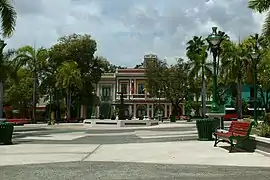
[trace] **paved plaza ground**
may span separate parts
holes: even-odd
[[[20,180],[43,180],[68,179],[72,180],[113,179],[182,179],[184,180],[205,179],[247,180],[251,179],[270,180],[270,157],[264,156],[255,152],[254,153],[246,152],[237,149],[232,153],[228,153],[228,144],[220,144],[220,147],[213,147],[213,141],[208,142],[196,141],[197,136],[195,126],[191,124],[176,125],[164,124],[158,127],[144,128],[108,129],[89,128],[77,125],[75,126],[70,125],[49,127],[16,127],[16,131],[14,135],[14,145],[6,146],[0,146],[0,179],[11,180],[11,179]]]

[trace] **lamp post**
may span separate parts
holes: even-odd
[[[260,55],[258,51],[259,50],[258,47],[258,34],[255,34],[255,36],[256,42],[254,47],[251,53],[250,52],[251,59],[252,57],[253,72],[253,76],[254,80],[253,78],[254,94],[254,120],[257,125],[258,114],[257,111],[257,105],[258,101],[257,96],[257,65],[259,58]]]
[[[91,119],[95,119],[95,103],[93,100],[92,107]],[[95,97],[96,93],[94,89],[92,92],[93,97],[95,98],[97,97]]]
[[[0,77],[0,122],[3,121],[3,97],[4,96],[3,91],[3,80],[1,75]],[[2,62],[3,64],[3,50],[7,44],[4,42],[5,41],[0,39],[0,66]]]
[[[185,113],[188,118],[187,120],[189,123],[191,119],[190,116],[190,109],[191,111],[190,107],[191,109],[190,104],[190,95],[189,90],[190,92],[190,86],[188,85],[187,87],[188,91],[187,91],[186,106],[186,113]]]
[[[212,27],[212,32],[206,39],[209,44],[211,52],[212,52],[213,56],[213,64],[212,83],[212,99],[211,112],[215,113],[219,112],[219,107],[217,103],[217,65],[217,59],[219,52],[220,46],[222,42],[225,38],[226,36],[224,32],[218,31],[217,33],[217,27]]]
[[[159,88],[158,93],[158,120],[161,121],[162,120],[161,116],[160,105],[160,99],[161,91]]]
[[[49,92],[49,116],[48,125],[51,125],[52,123],[52,119],[51,115],[52,111],[52,91],[50,87]]]

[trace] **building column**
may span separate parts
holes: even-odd
[[[164,117],[167,118],[167,104],[164,104],[164,109],[165,113],[164,111]]]
[[[131,95],[132,94],[131,91],[132,87],[131,89],[132,85],[132,81],[133,80],[129,79],[129,94]]]
[[[132,113],[132,105],[129,105],[129,117]]]
[[[148,118],[150,114],[149,113],[149,109],[150,111],[149,106],[149,104],[147,104],[147,116]]]
[[[80,112],[80,118],[85,118],[85,106],[83,105],[81,105]]]
[[[97,84],[96,89],[96,96],[98,96],[99,98],[100,94],[100,84]]]
[[[96,118],[99,118],[100,112],[100,107],[98,105],[96,108]]]
[[[134,105],[133,110],[133,118],[136,118],[136,104],[134,102],[133,107]]]
[[[116,85],[116,93],[119,92],[120,92],[120,87],[119,80],[117,78]]]
[[[152,108],[151,116],[153,119],[154,115],[154,104],[153,102],[151,106],[152,106],[151,110]]]
[[[182,104],[182,115],[185,115],[185,104]]]
[[[172,104],[170,104],[169,107],[169,116],[171,116],[172,112]]]
[[[112,86],[112,101],[115,102],[116,96],[115,98],[116,92],[116,85],[114,83]]]
[[[137,80],[136,79],[132,79],[134,80],[134,94],[137,94],[137,86],[136,83],[137,85]]]

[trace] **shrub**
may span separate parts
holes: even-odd
[[[270,138],[270,126],[267,124],[264,123],[259,126],[258,127],[258,131],[257,131],[259,136],[264,137]]]
[[[267,113],[265,116],[264,123],[268,125],[269,127],[270,125],[270,113]]]

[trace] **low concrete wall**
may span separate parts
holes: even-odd
[[[109,120],[91,119],[85,119],[84,121],[84,125],[88,125],[92,127],[100,126],[104,126],[121,127],[132,127],[153,126],[157,125],[160,123],[156,120]]]
[[[267,153],[270,153],[270,138],[261,137],[256,135],[251,135],[250,139],[253,141],[255,141],[257,151],[258,150],[263,151]]]

